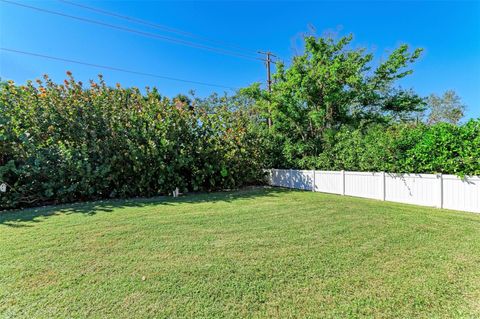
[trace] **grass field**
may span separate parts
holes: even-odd
[[[480,215],[325,194],[277,189],[251,189],[238,192],[192,195],[176,199],[166,199],[101,202],[0,213],[0,318],[111,318],[186,317],[205,318],[274,317],[365,318],[480,318]]]

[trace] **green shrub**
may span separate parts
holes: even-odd
[[[466,124],[459,126],[446,123],[440,123],[429,127],[414,146],[407,151],[405,163],[405,167],[414,171],[454,174],[462,176],[465,175],[480,175],[480,120],[470,120]]]
[[[317,157],[305,157],[292,166],[307,168],[313,168],[327,170],[374,171],[383,171],[403,173],[436,173],[455,174],[460,176],[469,175],[480,175],[480,120],[471,120],[465,124],[458,126],[446,123],[440,123],[430,126],[415,123],[385,125],[377,124],[355,129],[344,126],[334,133],[324,135],[322,143],[323,150]]]
[[[185,101],[180,98],[172,100],[160,96],[155,89],[142,93],[136,88],[107,87],[100,76],[100,83],[91,82],[89,88],[85,88],[70,76],[62,85],[55,84],[47,77],[36,85],[30,82],[23,86],[16,86],[12,81],[0,88],[0,181],[7,183],[8,192],[0,194],[1,208],[7,208],[37,205],[43,203],[54,203],[105,198],[151,196],[171,193],[177,186],[182,191],[206,191],[237,187],[259,181],[262,177],[262,167],[260,149],[245,111],[241,108],[230,110],[230,100],[224,100],[216,106],[214,111],[192,105],[191,101]]]

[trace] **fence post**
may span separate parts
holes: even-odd
[[[382,173],[381,179],[382,177],[382,201],[385,201],[386,197],[386,176],[384,170]]]
[[[290,188],[293,188],[293,178],[292,171],[294,170],[290,169],[289,172],[290,177],[290,181],[289,185],[290,183]]]
[[[343,170],[341,170],[342,186],[342,195],[345,195],[345,171]]]
[[[315,169],[312,170],[313,177],[312,179],[313,183],[312,187],[312,191],[315,192],[316,179],[315,174],[316,176],[315,171]]]
[[[437,178],[439,182],[439,186],[438,193],[439,197],[438,198],[438,205],[437,203],[438,208],[443,208],[443,175],[441,174],[437,174]]]

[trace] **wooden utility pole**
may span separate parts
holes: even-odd
[[[271,86],[272,82],[271,77],[271,63],[275,63],[271,58],[277,56],[273,55],[270,51],[259,51],[258,53],[266,55],[266,61],[265,59],[267,71],[267,87],[269,94],[271,91]],[[270,115],[270,111],[269,110],[269,115],[267,120],[269,128],[271,127],[272,123]]]

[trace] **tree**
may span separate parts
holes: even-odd
[[[448,90],[440,97],[432,93],[429,98],[427,103],[429,111],[427,120],[427,124],[432,125],[441,122],[445,122],[450,123],[455,125],[459,123],[460,119],[464,116],[464,112],[466,107],[461,101],[461,99],[454,90]]]
[[[329,130],[337,130],[343,123],[357,127],[366,123],[384,123],[409,120],[412,114],[424,109],[424,100],[414,92],[393,86],[396,81],[412,73],[408,66],[420,57],[422,49],[417,49],[410,52],[407,45],[402,45],[392,52],[387,59],[375,68],[371,66],[374,56],[363,49],[353,49],[349,46],[353,38],[351,34],[336,41],[331,37],[305,37],[305,54],[295,57],[289,68],[278,62],[271,94],[265,94],[270,103],[262,103],[269,109],[274,124],[271,129],[272,139],[278,142],[278,137],[283,140],[283,153],[286,161],[293,165],[294,161],[305,156],[317,156],[322,150],[322,136]]]

